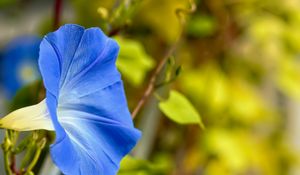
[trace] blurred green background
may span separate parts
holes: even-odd
[[[118,40],[121,48],[117,65],[123,77],[129,106],[132,111],[140,100],[155,69],[170,47],[177,47],[166,63],[163,70],[158,76],[154,93],[147,101],[145,105],[134,120],[135,124],[143,133],[143,137],[131,154],[124,159],[121,165],[120,175],[300,175],[300,19],[300,0],[199,0],[195,1],[183,0],[102,0],[88,1],[84,0],[63,0],[61,23],[75,23],[88,27],[97,26]],[[54,1],[44,0],[0,0],[0,47],[4,50],[7,43],[19,36],[32,34],[41,36],[53,30],[53,11]],[[6,114],[11,103],[10,99],[5,98],[6,87],[0,83],[0,114]],[[55,175],[51,168],[52,162],[45,158],[40,161],[44,164],[39,174],[44,175],[43,172]],[[192,5],[197,7],[193,13],[188,12]],[[29,100],[22,105],[29,105]]]

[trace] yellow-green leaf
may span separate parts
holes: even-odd
[[[137,159],[133,157],[129,156],[127,156],[121,161],[120,166],[120,168],[118,174],[119,175],[156,175],[167,174],[168,171],[170,171],[169,162],[171,161],[167,161],[164,159],[162,159],[163,163],[159,160],[156,161],[158,162],[151,162],[147,160]]]
[[[143,81],[148,71],[152,69],[154,66],[154,60],[146,53],[142,44],[137,41],[118,37],[116,39],[118,43],[120,46],[120,51],[119,56],[116,63],[118,68],[126,80],[134,86],[139,86]]]
[[[182,94],[176,91],[172,90],[169,97],[166,101],[162,101],[159,103],[159,107],[162,112],[170,119],[180,124],[199,124],[203,129],[204,127],[200,115],[188,99]]]

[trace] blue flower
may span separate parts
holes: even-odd
[[[39,47],[41,40],[38,36],[23,36],[22,37],[18,37],[8,43],[4,50],[2,61],[2,63],[0,66],[1,82],[5,91],[7,97],[12,98],[15,94],[17,90],[23,86],[28,84],[40,78],[40,74],[38,70],[38,59]]]
[[[40,46],[39,65],[46,90],[46,99],[36,105],[23,108],[15,111],[0,120],[1,127],[13,129],[22,131],[40,129],[55,130],[56,136],[55,142],[50,149],[51,155],[54,162],[64,174],[71,175],[111,175],[116,174],[121,160],[135,145],[141,134],[133,125],[130,113],[128,109],[122,81],[115,64],[119,48],[116,42],[107,36],[98,28],[90,28],[85,30],[82,26],[71,24],[63,26],[56,31],[45,36]]]

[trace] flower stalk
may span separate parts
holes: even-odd
[[[38,161],[42,151],[45,146],[47,142],[47,140],[43,133],[35,131],[30,135],[23,139],[19,145],[17,145],[17,141],[19,137],[19,132],[11,130],[6,130],[4,141],[1,146],[4,154],[4,163],[5,171],[7,175],[35,175],[32,171],[37,162]],[[26,153],[21,163],[20,169],[17,168],[16,165],[15,159],[16,155],[22,152],[27,149]]]
[[[30,164],[28,165],[25,175],[29,175],[33,174],[32,170],[36,164],[39,159],[40,156],[42,151],[45,146],[47,141],[46,138],[43,138],[37,143],[36,147],[37,145],[36,150],[34,156]]]
[[[6,130],[5,135],[4,141],[2,145],[2,149],[4,154],[4,161],[5,171],[7,175],[19,175],[19,171],[15,169],[15,156],[12,151],[13,150],[13,146],[16,144],[18,137],[19,133],[15,131],[10,130]]]

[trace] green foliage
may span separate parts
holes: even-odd
[[[278,73],[277,81],[278,85],[282,90],[283,92],[292,97],[299,100],[300,98],[300,92],[298,84],[299,86],[300,84],[300,70],[299,68],[300,64],[299,60],[296,60],[287,58],[281,61],[281,66]]]
[[[267,73],[263,76],[267,76],[278,88],[281,91],[287,96],[299,99],[300,89],[299,90],[300,80],[299,82],[300,73],[297,69],[299,66],[298,56],[300,49],[299,44],[300,38],[299,31],[300,21],[299,2],[297,1],[287,0],[282,3],[276,0],[274,3],[264,2],[249,2],[244,4],[243,8],[238,9],[238,13],[236,15],[239,23],[243,24],[245,30],[243,33],[243,37],[236,41],[241,49],[237,56],[246,58],[247,61],[255,62],[262,66]],[[269,13],[265,13],[265,9],[268,9]],[[261,8],[252,8],[255,6]],[[250,19],[248,20],[242,20],[244,19]]]
[[[146,79],[149,72],[154,69],[155,64],[174,42],[182,31],[184,32],[174,54],[167,62],[155,85],[155,90],[170,90],[168,85],[172,82],[172,87],[183,93],[171,91],[168,99],[164,100],[160,97],[159,109],[168,117],[159,120],[152,100],[148,100],[145,106],[145,112],[138,114],[135,125],[143,131],[142,141],[144,146],[140,154],[146,160],[141,160],[128,156],[122,161],[119,175],[144,175],[195,174],[216,175],[249,174],[284,175],[293,170],[292,166],[299,167],[299,155],[295,153],[288,135],[291,130],[297,136],[293,115],[289,117],[290,109],[290,97],[300,100],[300,64],[299,60],[300,46],[300,1],[296,0],[228,0],[224,1],[216,0],[195,0],[197,7],[195,13],[186,16],[186,27],[182,26],[176,15],[176,10],[189,8],[190,0],[119,0],[115,1],[97,0],[88,3],[84,0],[71,0],[76,18],[66,22],[76,22],[86,27],[99,26],[106,32],[114,36],[121,47],[117,65],[124,79],[130,86],[125,88],[130,108],[134,108],[148,83]],[[37,91],[37,85],[30,85],[19,92],[14,100],[12,109],[18,108],[36,103]],[[203,127],[202,119],[205,120],[205,131],[200,130],[196,125],[177,125],[181,124],[198,124]],[[0,3],[13,4],[19,0],[2,0]],[[168,158],[157,161],[155,157],[166,154]],[[139,38],[139,40],[123,38],[119,35]],[[52,30],[51,24],[52,20],[48,20],[49,25],[45,31]],[[178,64],[184,67],[183,72]],[[42,92],[39,96],[44,97]]]
[[[105,20],[101,20],[101,16],[97,11],[97,10],[99,7],[103,7],[107,9],[108,10],[112,9],[114,2],[115,1],[109,1],[97,0],[91,1],[88,3],[84,0],[73,0],[69,1],[71,2],[73,6],[76,13],[76,23],[80,24],[87,27],[95,26],[100,25],[105,31],[106,29],[105,25],[103,25],[104,21]]]
[[[276,154],[274,149],[268,147],[271,145],[265,140],[261,140],[258,136],[253,133],[246,132],[242,130],[232,130],[217,128],[211,128],[209,131],[205,132],[203,136],[205,153],[208,156],[218,155],[216,157],[212,158],[211,162],[206,169],[206,174],[212,175],[216,174],[221,175],[229,175],[225,171],[237,172],[241,172],[241,175],[248,168],[249,164],[256,167],[264,166],[261,170],[262,175],[263,174],[273,175],[280,174],[276,172],[276,168],[277,164],[278,154]],[[277,149],[280,150],[281,148]]]
[[[215,33],[216,29],[216,22],[211,16],[199,15],[194,15],[190,20],[187,26],[187,34],[194,37],[202,37],[209,36]]]
[[[136,159],[130,156],[126,156],[122,161],[120,167],[121,167],[118,173],[118,175],[164,175],[169,167],[169,165],[164,162],[152,163],[146,160],[144,160]]]
[[[141,1],[139,0],[132,0],[130,1],[121,1],[118,7],[114,9],[113,10],[110,16],[109,22],[109,23],[113,29],[120,29],[125,26],[131,23],[132,18],[136,11],[136,9]]]
[[[127,39],[119,37],[115,38],[120,46],[120,50],[119,57],[117,60],[117,66],[122,74],[126,80],[134,86],[139,86],[144,81],[145,77],[149,70],[151,70],[154,66],[154,61],[145,51],[143,45],[139,42],[135,40]]]
[[[239,75],[234,75],[230,76],[221,71],[214,63],[206,63],[206,65],[199,67],[197,71],[185,71],[180,78],[182,90],[194,101],[196,106],[199,107],[204,114],[209,115],[211,120],[214,118],[217,123],[220,116],[227,116],[226,119],[240,123],[240,124],[249,125],[262,121],[271,121],[273,122],[277,120],[276,116],[270,117],[272,111],[261,96],[259,94],[257,89]]]
[[[43,86],[41,81],[37,81],[24,87],[19,90],[13,99],[11,103],[10,110],[12,111],[29,105],[33,105],[39,102],[40,102],[41,98],[45,97],[44,96]]]
[[[16,4],[19,0],[0,0],[0,8],[6,7],[9,6]]]
[[[154,33],[165,41],[169,43],[170,43],[174,42],[177,38],[181,31],[182,27],[175,12],[179,9],[187,9],[188,7],[189,1],[187,0],[144,0],[141,4],[140,8],[139,8],[136,16],[135,17],[135,21],[138,25],[142,25],[147,27],[151,29]]]
[[[201,118],[198,112],[197,111],[187,98],[182,94],[176,91],[172,90],[168,99],[159,103],[159,107],[162,112],[170,119],[175,122],[181,124],[198,124],[203,128],[205,127],[204,126],[201,120]]]

